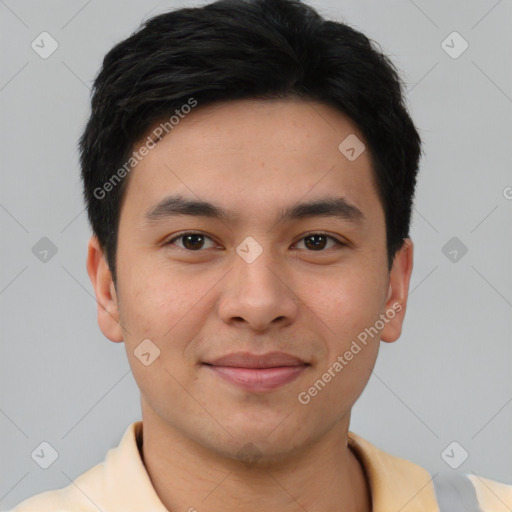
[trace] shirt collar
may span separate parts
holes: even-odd
[[[378,448],[365,439],[349,431],[348,436],[348,445],[359,460],[364,470],[371,489],[372,499],[372,512],[387,512],[391,511],[410,512],[430,512],[438,510],[437,502],[431,480],[432,476],[427,470],[412,462],[392,455]]]
[[[423,468],[409,461],[394,456],[381,450],[363,438],[349,431],[348,436],[348,445],[362,465],[370,486],[372,498],[372,512],[388,512],[392,510],[403,512],[430,512],[438,509],[430,473]],[[103,464],[106,487],[105,499],[108,503],[107,509],[126,512],[168,512],[155,491],[141,457],[142,435],[143,421],[138,421],[131,424],[126,430],[117,448],[109,450]]]

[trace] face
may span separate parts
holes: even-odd
[[[380,341],[394,341],[400,335],[412,265],[412,244],[407,240],[388,273],[384,211],[374,186],[369,150],[350,160],[338,147],[346,137],[355,135],[364,144],[364,137],[348,117],[326,105],[296,100],[276,101],[240,101],[196,108],[155,145],[132,171],[121,210],[117,254],[117,289],[112,286],[110,272],[93,236],[89,245],[88,269],[97,293],[100,328],[111,341],[123,341],[144,407],[171,429],[215,452],[233,458],[251,442],[262,456],[278,457],[310,444],[350,417],[350,410],[367,383],[376,360]],[[211,203],[212,207],[177,209],[177,199]],[[288,360],[257,358],[274,352],[285,353]],[[241,359],[212,364],[220,357],[242,353]],[[239,369],[249,361],[253,369]]]

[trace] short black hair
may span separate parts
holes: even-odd
[[[158,120],[168,119],[192,100],[201,106],[240,99],[272,99],[299,98],[321,102],[344,113],[356,124],[363,134],[370,151],[374,180],[385,213],[388,266],[390,270],[396,252],[408,236],[421,148],[421,139],[407,111],[403,91],[404,85],[396,67],[372,40],[343,22],[326,20],[314,9],[298,0],[220,0],[201,7],[183,8],[158,15],[144,22],[139,29],[108,52],[93,85],[90,117],[79,143],[82,180],[89,221],[107,260],[115,285],[116,281],[116,252],[120,211],[130,169],[137,162],[133,157],[134,146]]]

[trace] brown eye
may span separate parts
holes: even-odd
[[[316,251],[320,252],[325,250],[329,240],[334,241],[334,246],[341,246],[345,245],[333,237],[322,233],[312,233],[302,238],[300,242],[304,241],[305,247],[310,251]],[[332,244],[331,246],[327,248],[333,248]]]
[[[176,245],[181,248],[186,250],[193,251],[198,251],[203,248],[206,240],[211,240],[209,237],[200,233],[191,232],[182,234],[170,240],[166,245]],[[181,245],[174,243],[176,241],[182,239],[182,243]]]

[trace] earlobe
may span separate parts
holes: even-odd
[[[394,342],[400,337],[405,314],[409,289],[410,278],[412,273],[413,263],[413,252],[414,248],[412,240],[407,238],[402,246],[395,255],[390,273],[388,292],[385,304],[384,313],[387,320],[381,334],[381,340],[387,342]]]
[[[88,274],[95,291],[97,306],[98,325],[105,336],[113,342],[119,342],[123,341],[123,333],[119,322],[120,318],[117,293],[112,279],[112,275],[107,263],[106,258],[101,248],[97,238],[94,234],[90,239],[88,244],[87,267]]]

